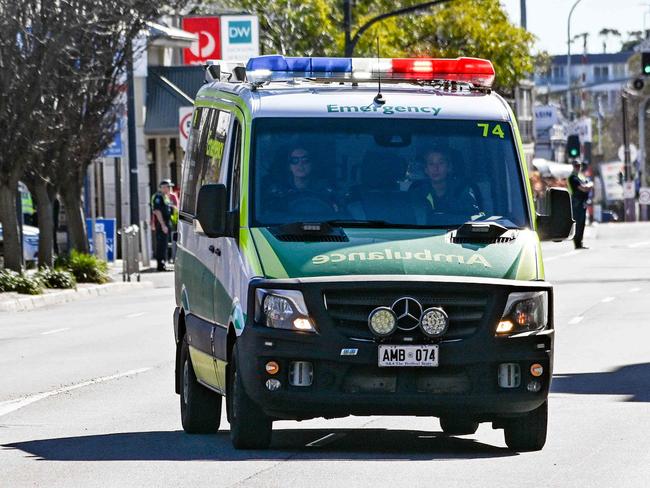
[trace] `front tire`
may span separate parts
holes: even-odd
[[[221,396],[200,384],[197,379],[192,365],[186,336],[184,336],[181,348],[180,393],[181,419],[184,431],[191,434],[212,434],[218,431],[220,424],[222,405]]]
[[[512,450],[521,452],[541,450],[545,444],[547,435],[548,407],[548,403],[546,400],[542,405],[524,416],[508,420],[505,426],[504,431],[506,445]]]
[[[233,446],[237,449],[265,449],[269,447],[272,435],[272,421],[250,398],[245,392],[241,376],[239,372],[237,347],[235,346],[230,364],[228,377],[229,387],[227,396],[230,425],[230,435]]]

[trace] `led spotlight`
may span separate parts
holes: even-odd
[[[371,312],[368,318],[368,324],[371,331],[378,337],[385,337],[391,335],[396,330],[397,324],[397,318],[394,312],[389,307],[378,307]]]
[[[424,334],[430,337],[438,337],[444,334],[448,327],[449,323],[449,319],[447,313],[441,308],[433,307],[424,311],[420,320],[420,327]]]

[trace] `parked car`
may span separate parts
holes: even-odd
[[[23,258],[26,263],[31,262],[36,262],[37,260],[39,236],[39,229],[36,227],[27,225],[23,225]],[[3,233],[3,228],[0,222],[0,255],[4,256]]]

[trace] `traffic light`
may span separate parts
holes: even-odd
[[[575,159],[580,157],[580,141],[579,136],[574,134],[575,135],[569,135],[567,141],[567,154],[569,158]]]
[[[650,76],[650,52],[642,52],[641,55],[641,69],[642,75],[649,76]]]

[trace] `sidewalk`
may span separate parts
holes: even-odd
[[[0,312],[18,312],[31,310],[42,307],[63,304],[69,302],[100,296],[123,293],[146,288],[153,288],[158,280],[153,277],[157,275],[151,272],[156,266],[141,270],[140,281],[132,274],[130,283],[122,281],[122,260],[109,264],[109,274],[111,282],[103,284],[79,283],[76,289],[59,290],[55,289],[45,289],[42,295],[25,295],[13,292],[5,293],[0,293]]]

